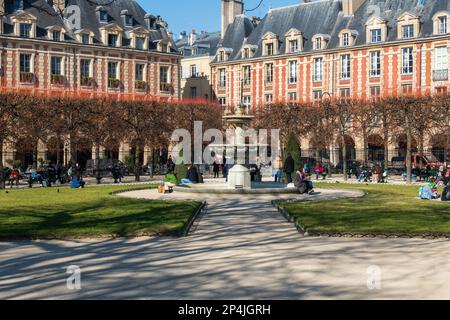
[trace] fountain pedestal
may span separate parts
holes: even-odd
[[[251,178],[249,169],[241,165],[236,164],[238,165],[235,165],[229,170],[228,175],[228,188],[231,189],[251,189]]]

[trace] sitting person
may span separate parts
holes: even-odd
[[[165,191],[170,193],[173,192],[173,188],[174,188],[177,182],[177,179],[174,173],[172,172],[168,172],[170,173],[167,173],[164,179],[164,189]]]
[[[77,176],[73,176],[71,181],[70,186],[73,189],[84,188],[85,184],[85,183],[81,178],[80,180]]]
[[[181,183],[184,184],[195,184],[199,183],[199,174],[195,166],[191,165],[189,168],[185,179],[181,179]]]
[[[302,194],[306,193],[311,194],[314,192],[313,188],[313,184],[309,177],[305,172],[303,169],[299,169],[296,174],[295,180],[294,183],[295,187],[298,189],[300,194]]]
[[[438,198],[437,187],[434,182],[431,182],[424,186],[419,189],[419,197],[424,200],[431,200],[436,199]]]

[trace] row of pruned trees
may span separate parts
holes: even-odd
[[[364,160],[368,162],[367,145],[369,136],[376,131],[381,133],[385,149],[385,163],[389,162],[387,149],[391,138],[396,134],[401,133],[406,135],[407,143],[406,163],[408,180],[411,181],[411,152],[413,139],[417,141],[419,154],[423,154],[426,135],[438,135],[444,139],[446,145],[450,146],[450,95],[436,95],[434,96],[405,96],[389,97],[364,101],[351,99],[326,99],[313,104],[276,104],[267,106],[257,111],[256,126],[267,128],[281,128],[281,144],[286,145],[289,136],[292,132],[298,137],[307,137],[315,142],[315,147],[326,149],[337,141],[342,148],[344,172],[347,172],[346,145],[345,138],[352,133],[360,135],[364,145]]]
[[[77,159],[76,145],[82,141],[90,141],[94,147],[96,156],[98,160],[102,146],[106,148],[111,141],[135,141],[135,158],[137,168],[141,166],[139,154],[146,147],[168,145],[173,129],[184,128],[193,133],[194,121],[203,121],[203,129],[214,128],[221,128],[222,124],[221,118],[222,108],[216,104],[203,101],[175,102],[145,101],[126,101],[105,98],[59,97],[40,96],[17,92],[0,93],[0,151],[8,141],[16,141],[20,138],[48,143],[49,139],[56,138],[58,149],[61,141],[70,148],[70,163],[75,166]],[[0,153],[0,187],[4,187],[3,166],[3,152]],[[139,170],[136,170],[136,180],[139,180]],[[57,160],[62,163],[62,158]]]

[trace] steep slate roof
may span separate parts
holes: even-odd
[[[192,46],[189,45],[189,36],[186,36],[176,41],[177,48],[180,50],[184,47],[190,47],[200,46],[209,47],[208,54],[211,55],[215,55],[216,50],[217,46],[221,39],[221,33],[219,32],[214,32],[210,33],[208,32],[203,34],[201,33],[197,35],[197,39],[194,42]]]
[[[243,44],[245,39],[251,35],[254,29],[254,26],[250,19],[242,15],[238,15],[235,19],[233,23],[228,26],[224,37],[217,46],[220,47],[234,49],[230,57],[230,60],[237,58],[240,53],[239,51]]]
[[[33,15],[37,18],[36,27],[36,38],[44,38],[47,36],[47,32],[46,27],[50,26],[54,26],[65,27],[61,17],[54,10],[45,0],[30,0],[28,2],[34,5],[27,8],[27,2],[24,2],[25,7],[24,11],[29,13]],[[5,9],[4,30],[4,34],[11,34],[14,32],[13,25],[10,18],[15,14],[11,10],[8,6],[7,0],[5,2]]]
[[[262,38],[268,32],[275,33],[279,37],[280,53],[285,52],[285,34],[294,27],[304,34],[304,52],[312,51],[312,39],[315,34],[328,34],[331,38],[326,49],[339,48],[339,32],[346,28],[358,32],[354,46],[366,44],[366,23],[373,14],[373,6],[379,6],[380,18],[387,21],[388,30],[387,41],[397,41],[397,20],[403,13],[408,12],[419,16],[421,22],[420,37],[430,37],[433,32],[433,15],[440,11],[450,11],[450,0],[425,0],[423,6],[418,5],[419,0],[366,0],[353,16],[344,16],[342,12],[342,5],[341,0],[319,0],[308,3],[304,3],[270,10],[258,25],[247,35],[246,44],[258,46],[253,58],[262,57]],[[245,40],[242,24],[246,21],[250,21],[242,16],[238,16],[232,25],[228,27],[221,47],[234,49],[228,60],[238,60],[242,58],[240,50]]]
[[[123,38],[123,47],[130,46],[130,41],[125,33],[140,26],[148,29],[145,19],[146,13],[142,7],[134,0],[116,0],[109,4],[100,5],[108,12],[108,23],[102,23],[98,20],[96,12],[97,5],[91,2],[84,0],[66,0],[66,6],[79,6],[81,13],[81,29],[89,29],[94,32],[94,43],[100,43],[100,28],[108,24],[114,23],[124,29]],[[46,38],[47,34],[46,27],[53,26],[65,26],[63,20],[45,0],[31,0],[33,6],[24,8],[24,11],[32,14],[37,17],[37,38]],[[155,30],[149,30],[150,49],[156,48],[155,41],[164,40],[169,40],[174,51],[175,45],[174,41],[168,33],[166,28],[162,28],[158,26]],[[122,10],[127,10],[129,15],[133,16],[133,27],[125,27],[120,14]],[[66,41],[76,41],[73,32],[78,30],[69,30],[66,26]],[[13,28],[10,22],[6,29],[4,34],[13,33]],[[7,20],[14,13],[6,11]],[[99,1],[98,3],[108,3],[111,1]],[[41,8],[45,10],[37,9]]]

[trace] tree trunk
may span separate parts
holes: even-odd
[[[367,130],[365,129],[363,129],[362,140],[363,138],[363,155],[364,163],[367,164],[368,162],[368,151],[367,134]]]
[[[155,161],[155,150],[152,146],[151,151],[151,177],[153,180],[154,175]]]
[[[343,134],[342,139],[342,145],[343,161],[343,165],[344,181],[348,181],[348,175],[347,156],[346,151],[347,153],[347,148],[345,140],[345,136]]]
[[[140,181],[140,156],[139,158],[140,152],[140,145],[137,141],[136,143],[135,156],[135,181],[138,182]]]
[[[420,158],[420,168],[424,167],[423,166],[423,162],[422,159],[424,155],[424,133],[422,130],[419,134],[419,150],[418,150]]]
[[[384,149],[384,162],[383,166],[384,170],[387,170],[389,166],[389,160],[390,162],[389,155],[389,132],[388,132],[386,124],[384,124],[383,127],[383,131]]]
[[[100,163],[100,145],[101,144],[97,143],[95,145],[95,161],[96,169],[95,173],[97,182],[97,184],[100,184],[101,183],[101,179],[99,167]]]
[[[0,140],[0,189],[5,189],[5,179],[4,175],[3,160],[3,140]]]
[[[407,183],[410,184],[412,183],[412,165],[411,158],[412,156],[411,152],[412,140],[411,131],[409,128],[409,126],[407,126],[408,129],[406,130],[407,140],[406,160],[407,178]]]
[[[56,139],[57,146],[56,147],[56,164],[59,165],[61,164],[61,155],[60,157],[61,147],[60,149],[61,140],[59,136]]]

